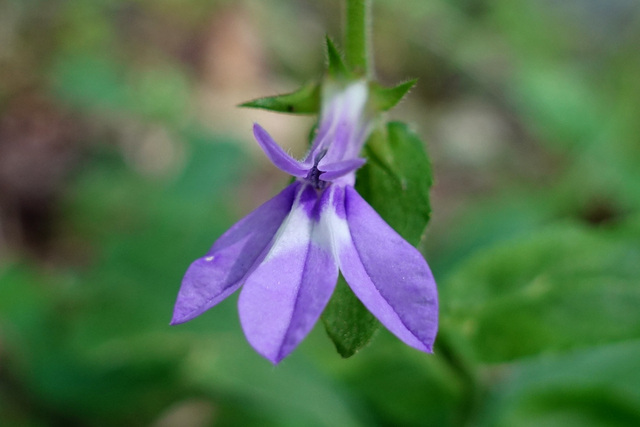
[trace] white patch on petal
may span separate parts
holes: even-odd
[[[321,170],[324,165],[357,158],[364,142],[368,135],[372,119],[365,114],[365,109],[368,96],[368,89],[366,81],[356,81],[345,88],[338,84],[325,86],[323,96],[326,101],[323,104],[318,137],[314,142],[311,150],[306,158],[306,162],[313,161],[318,154],[324,150],[329,150],[319,164]]]
[[[212,256],[208,256],[204,258],[206,260],[204,261],[211,262],[214,260],[215,256],[211,255]]]
[[[311,220],[305,210],[305,207],[300,204],[300,198],[304,191],[306,186],[303,184],[297,194],[290,212],[276,233],[273,241],[274,243],[262,263],[266,263],[280,254],[287,252],[294,251],[298,249],[305,250],[309,243],[312,227]]]
[[[349,229],[346,218],[340,218],[335,210],[334,201],[337,186],[334,186],[326,191],[331,191],[329,202],[322,211],[319,226],[317,227],[318,233],[314,233],[313,239],[315,243],[324,248],[331,249],[337,261],[340,248],[346,243],[350,243],[351,239],[351,235]]]
[[[337,216],[332,206],[326,206],[321,213],[319,222],[314,229],[311,238],[313,244],[328,251],[331,251],[333,246],[333,218]]]
[[[346,117],[350,123],[356,123],[361,119],[368,95],[367,85],[365,81],[357,81],[343,90],[332,94],[328,93],[329,102],[325,103],[322,116],[327,118]],[[339,121],[334,119],[334,123]]]

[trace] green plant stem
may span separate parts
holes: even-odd
[[[475,421],[480,407],[486,398],[486,391],[485,386],[482,382],[479,373],[477,365],[470,360],[456,343],[456,341],[446,330],[440,329],[436,343],[436,351],[458,375],[464,385],[466,393],[457,413],[453,425],[464,426],[476,425]]]
[[[344,31],[345,60],[350,68],[363,76],[370,77],[371,72],[370,67],[370,44],[369,39],[370,35],[371,15],[371,0],[346,0],[346,7]]]

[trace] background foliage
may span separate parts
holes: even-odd
[[[636,1],[414,0],[374,1],[375,57],[379,78],[388,84],[419,77],[418,85],[390,117],[405,120],[427,143],[435,178],[430,226],[420,243],[438,281],[442,305],[441,330],[433,357],[409,349],[381,327],[367,347],[348,360],[341,359],[320,324],[292,355],[275,368],[252,351],[241,333],[233,297],[186,326],[167,327],[183,271],[234,221],[270,197],[288,180],[265,161],[251,140],[251,122],[259,121],[295,153],[302,154],[311,120],[235,108],[240,101],[292,90],[322,70],[324,32],[339,35],[339,1],[83,0],[7,0],[0,3],[0,423],[4,426],[233,426],[237,425],[524,426],[544,425],[619,426],[640,425],[640,100],[640,7]]]

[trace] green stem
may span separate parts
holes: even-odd
[[[370,42],[369,42],[371,18],[371,0],[346,0],[346,7],[344,33],[345,59],[350,68],[359,74],[370,77]]]
[[[477,414],[483,402],[486,398],[486,391],[485,386],[482,382],[476,364],[470,361],[456,343],[455,339],[445,330],[441,329],[438,333],[437,348],[436,350],[440,355],[458,375],[464,386],[465,391],[464,396],[457,413],[453,425],[466,426],[475,425]]]

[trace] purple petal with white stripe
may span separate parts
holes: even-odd
[[[246,275],[266,251],[283,221],[290,212],[299,183],[293,183],[280,193],[234,225],[215,242],[207,255],[193,262],[184,276],[175,306],[171,324],[183,323],[194,318],[223,300],[237,289]]]
[[[255,138],[265,153],[276,167],[285,172],[293,176],[304,178],[308,172],[308,168],[287,154],[271,137],[266,130],[256,123],[255,122],[253,129]]]
[[[319,200],[316,191],[309,185],[305,185],[302,189],[289,215],[278,232],[275,242],[266,257],[247,279],[240,296],[238,304],[241,323],[247,339],[256,351],[272,362],[277,363],[286,356],[303,340],[313,327],[329,300],[337,282],[338,268],[331,246],[330,231],[320,211],[331,207],[327,201],[330,191],[324,192]]]
[[[363,80],[352,84],[338,94],[334,96],[330,103],[323,110],[323,121],[325,115],[331,119],[330,136],[330,144],[325,159],[326,164],[349,159],[356,159],[364,143],[370,127],[370,123],[365,114],[366,103],[368,95],[367,84]]]
[[[307,163],[316,158],[319,153],[326,151],[325,163],[336,163],[344,160],[357,158],[370,129],[370,120],[366,117],[365,110],[368,93],[366,81],[357,81],[338,91],[334,87],[327,89],[323,95],[327,102],[323,105],[318,132],[310,150],[305,159]]]
[[[436,285],[430,269],[419,251],[408,243],[389,226],[353,188],[346,186],[344,190],[344,211],[340,212],[338,203],[338,216],[342,216],[347,225],[339,222],[334,226],[340,269],[350,287],[366,307],[393,333],[405,343],[419,350],[431,352],[437,331],[438,319],[438,306]]]

